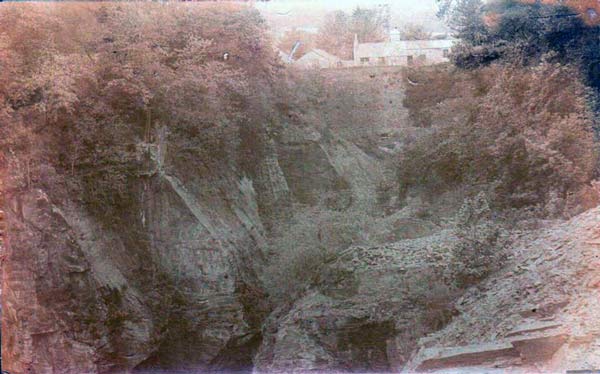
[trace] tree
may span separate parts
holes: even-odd
[[[473,68],[500,59],[523,65],[532,65],[544,60],[577,66],[582,72],[588,84],[600,92],[600,49],[597,44],[600,39],[600,17],[598,13],[600,5],[596,2],[574,0],[570,1],[499,0],[487,3],[483,6],[480,0],[447,0],[442,3],[441,12],[456,31],[461,43],[453,49],[452,60],[458,67]]]
[[[484,43],[488,40],[488,31],[484,23],[483,14],[483,4],[481,0],[456,0],[456,2],[448,14],[450,27],[456,32],[456,37],[473,45],[480,45]]]
[[[342,11],[336,11],[325,16],[325,19],[319,30],[317,38],[317,46],[322,49],[343,59],[350,59],[352,56],[352,46],[354,37],[349,27],[350,23],[348,15]]]
[[[432,33],[427,31],[422,25],[408,24],[402,29],[400,36],[402,40],[426,40],[431,39]]]
[[[3,65],[0,90],[2,125],[1,150],[10,150],[5,155],[16,163],[25,164],[11,169],[15,174],[27,169],[27,180],[36,183],[36,171],[40,165],[49,165],[68,180],[77,194],[108,208],[127,198],[127,177],[136,167],[136,151],[132,144],[155,141],[158,129],[168,127],[173,137],[181,137],[184,146],[206,161],[218,159],[218,150],[228,149],[223,144],[236,144],[237,130],[257,108],[256,97],[269,94],[268,86],[278,65],[265,25],[255,10],[243,5],[226,5],[146,4],[142,7],[129,4],[21,4],[4,8],[0,14],[2,27],[0,55]],[[226,52],[231,57],[225,61],[223,56]]]
[[[327,15],[324,22],[320,28],[317,39],[317,46],[343,59],[348,59],[352,58],[352,50],[355,34],[361,42],[377,42],[385,40],[384,19],[378,10],[356,7],[350,16],[342,11],[337,11]]]
[[[357,7],[353,10],[351,18],[350,31],[352,35],[356,34],[361,42],[377,42],[382,41],[386,38],[384,26],[384,20],[381,14],[376,10]]]
[[[494,209],[518,209],[545,204],[555,192],[564,201],[570,194],[577,196],[592,179],[598,160],[592,129],[594,116],[587,100],[586,90],[575,68],[556,64],[543,63],[538,66],[524,68],[497,64],[473,71],[443,71],[436,75],[426,72],[418,79],[421,84],[407,89],[408,105],[413,120],[420,120],[429,130],[405,148],[400,165],[400,182],[404,185],[422,190],[431,196],[450,190],[477,192],[486,190]]]
[[[570,8],[574,11],[578,13],[580,16],[587,24],[592,26],[600,24],[600,3],[595,0],[543,0],[542,3],[548,5],[558,5],[563,4]],[[520,0],[524,3],[529,4],[535,4],[537,0]]]

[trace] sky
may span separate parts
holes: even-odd
[[[343,0],[272,0],[267,2],[258,2],[254,4],[259,8],[284,12],[295,9],[305,9],[310,8],[315,10],[319,9],[329,11],[339,9],[349,10],[357,6],[372,7],[384,3],[390,4],[392,11],[403,12],[407,11],[411,12],[418,11],[436,11],[436,0]]]
[[[277,34],[291,28],[317,29],[322,22],[325,15],[332,11],[339,10],[350,11],[357,7],[374,8],[381,4],[390,4],[392,27],[401,27],[407,24],[420,24],[430,31],[447,31],[442,23],[436,16],[437,9],[436,0],[272,0],[267,2],[255,2],[254,6],[261,11],[273,30]]]

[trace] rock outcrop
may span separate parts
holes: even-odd
[[[266,166],[259,182],[272,188],[256,192],[252,180],[239,175],[234,167],[219,169],[217,165],[200,165],[198,170],[182,169],[167,151],[167,134],[163,131],[155,144],[138,145],[139,162],[134,175],[128,176],[128,205],[108,216],[90,209],[67,194],[49,167],[42,187],[8,192],[6,199],[7,240],[3,277],[3,327],[2,344],[4,368],[12,373],[104,373],[122,370],[219,368],[232,370],[251,367],[253,353],[260,341],[260,323],[267,310],[253,267],[262,261],[261,251],[264,241],[264,230],[259,213],[258,194],[285,194],[287,189],[276,164],[265,158],[256,162]]]
[[[444,264],[449,263],[447,249],[454,239],[450,233],[444,231],[418,239],[400,241],[395,244],[369,248],[353,247],[345,251],[331,264],[329,272],[300,299],[272,314],[264,325],[264,340],[255,359],[256,372],[353,371],[454,372],[557,372],[598,367],[600,336],[597,320],[593,317],[599,303],[597,265],[600,254],[600,227],[598,223],[600,209],[596,208],[565,222],[548,224],[547,228],[521,233],[512,245],[507,265],[482,283],[472,287],[442,307],[435,307],[435,288],[447,281]],[[428,301],[419,300],[417,287],[427,288]],[[448,295],[449,289],[442,288],[439,293]]]
[[[440,370],[444,372],[466,370],[489,371],[499,367],[512,372],[563,372],[567,370],[585,370],[600,367],[600,326],[596,317],[599,305],[598,280],[600,249],[598,239],[600,235],[600,208],[595,208],[566,222],[556,224],[540,231],[523,237],[512,248],[512,259],[507,267],[478,286],[471,289],[455,303],[460,314],[447,327],[427,337],[427,346],[423,345],[404,368],[406,372]]]
[[[447,231],[425,238],[404,241],[388,246],[366,248],[353,246],[341,254],[315,288],[288,308],[282,308],[271,315],[263,327],[264,340],[255,359],[256,372],[325,371],[372,371],[387,372],[401,368],[422,332],[413,331],[424,312],[423,300],[418,300],[419,288],[435,285],[436,275],[443,276],[435,268],[438,256],[444,254],[444,246],[455,240]],[[442,305],[436,318],[447,319],[452,313],[452,309]],[[433,274],[431,278],[421,276],[428,271]]]
[[[282,124],[275,135],[259,124],[237,129],[230,139],[201,139],[220,153],[216,157],[208,146],[189,159],[177,154],[178,143],[165,128],[158,129],[153,141],[135,143],[130,151],[136,155],[131,174],[123,175],[126,200],[91,207],[68,192],[67,182],[47,164],[36,186],[8,191],[3,205],[7,226],[2,277],[2,345],[4,368],[13,374],[147,372],[162,370],[268,372],[320,371],[416,372],[549,372],[600,367],[600,324],[595,317],[600,306],[600,209],[594,209],[570,220],[521,235],[511,247],[508,264],[480,284],[463,291],[452,287],[450,248],[457,239],[442,221],[418,213],[422,200],[407,201],[402,210],[394,196],[394,156],[402,146],[399,122],[407,116],[400,104],[404,92],[390,88],[395,96],[374,98],[389,114],[374,128],[334,128],[325,120],[323,128]],[[285,305],[272,306],[257,273],[265,261],[263,252],[270,233],[292,215],[295,204],[344,212],[349,207],[380,224],[368,239],[379,245],[350,247],[332,257],[325,269],[298,298]],[[400,75],[393,71],[382,76],[385,85],[399,84]],[[353,117],[371,119],[361,107],[355,107]],[[358,103],[372,98],[357,94]],[[332,112],[337,120],[345,114]]]
[[[3,327],[2,346],[5,368],[13,374],[30,373],[106,373],[125,370],[193,369],[251,370],[255,354],[262,341],[264,324],[270,308],[255,271],[263,262],[263,248],[270,228],[285,221],[290,215],[292,202],[308,204],[327,204],[336,209],[344,209],[353,204],[372,210],[377,207],[377,187],[383,177],[382,162],[366,154],[352,143],[335,136],[327,140],[312,130],[290,131],[276,139],[260,129],[241,134],[239,149],[221,150],[232,157],[221,163],[209,158],[198,164],[185,163],[177,154],[176,140],[163,128],[158,130],[153,143],[137,143],[133,174],[124,176],[127,187],[125,205],[116,207],[88,206],[70,194],[53,168],[46,165],[39,187],[7,192],[5,203],[8,230],[3,279]],[[391,317],[380,321],[368,317],[378,301],[370,300],[370,307],[348,313],[337,324],[344,324],[342,341],[348,366],[369,361],[372,354],[386,356],[387,343],[377,343],[376,353],[366,346],[353,347],[365,324],[373,327],[373,345],[380,333],[392,338],[395,325]],[[337,303],[343,303],[343,295],[356,293],[353,286],[332,285],[330,291],[323,291]],[[373,367],[387,367],[387,360],[377,358]]]

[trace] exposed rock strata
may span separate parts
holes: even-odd
[[[162,132],[155,144],[138,145],[139,162],[135,176],[131,176],[128,187],[131,201],[118,215],[104,217],[86,209],[80,201],[73,200],[58,183],[43,183],[44,188],[10,192],[5,200],[8,232],[3,279],[3,368],[13,373],[101,373],[132,369],[177,368],[197,369],[208,368],[238,369],[251,367],[252,355],[260,340],[260,322],[267,310],[253,267],[260,263],[264,236],[257,194],[273,194],[265,188],[257,193],[251,180],[238,174],[235,169],[214,169],[209,165],[202,170],[180,169],[167,150],[166,134]],[[275,163],[264,160],[265,170],[259,182],[285,194],[287,188]]]
[[[3,286],[5,290],[2,346],[5,366],[11,373],[104,373],[124,370],[199,369],[251,370],[255,353],[262,340],[262,325],[270,309],[254,270],[261,265],[265,236],[269,227],[289,217],[291,202],[316,203],[321,196],[328,196],[338,209],[357,203],[360,196],[368,196],[364,206],[374,207],[377,182],[381,176],[380,164],[348,142],[334,137],[328,144],[317,134],[313,140],[308,132],[301,132],[296,140],[290,134],[276,143],[267,133],[242,134],[238,151],[239,162],[186,164],[175,154],[177,147],[165,128],[158,130],[154,143],[138,143],[135,175],[128,176],[129,204],[116,214],[105,218],[101,207],[91,211],[67,193],[52,168],[47,166],[40,188],[8,192],[5,206],[9,231]],[[359,333],[361,322],[348,329],[349,338]],[[362,321],[369,313],[365,310],[355,317]]]
[[[348,248],[331,267],[330,273],[324,276],[316,288],[297,301],[287,310],[280,310],[271,315],[264,328],[264,339],[255,361],[257,372],[287,372],[293,369],[301,372],[311,370],[338,371],[389,371],[398,369],[407,359],[419,333],[411,334],[423,312],[423,306],[415,302],[412,287],[429,287],[415,282],[415,274],[435,268],[437,256],[444,252],[444,245],[455,239],[445,231],[433,236],[414,240],[408,240],[388,246],[366,248],[360,247]]]
[[[600,367],[600,325],[596,317],[599,304],[598,278],[600,251],[597,241],[600,236],[600,208],[595,208],[566,222],[557,224],[518,241],[512,248],[512,261],[505,269],[470,291],[456,303],[460,315],[445,328],[428,336],[428,347],[422,346],[405,367],[405,371],[428,370],[434,367],[446,370],[475,369],[481,371],[490,370],[499,364],[484,360],[485,354],[493,354],[492,349],[468,362],[444,361],[432,354],[432,350],[468,350],[468,347],[503,344],[511,347],[511,356],[517,351],[519,356],[508,365],[511,372],[560,372]]]

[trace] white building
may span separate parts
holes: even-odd
[[[354,66],[396,66],[425,65],[447,62],[451,47],[458,41],[455,39],[429,40],[399,40],[392,38],[393,41],[374,43],[359,43],[357,36],[355,36],[353,54]]]
[[[389,32],[389,38],[391,42],[400,41],[401,39],[401,31],[396,28],[395,28]],[[357,39],[356,35],[355,38],[356,39]]]

